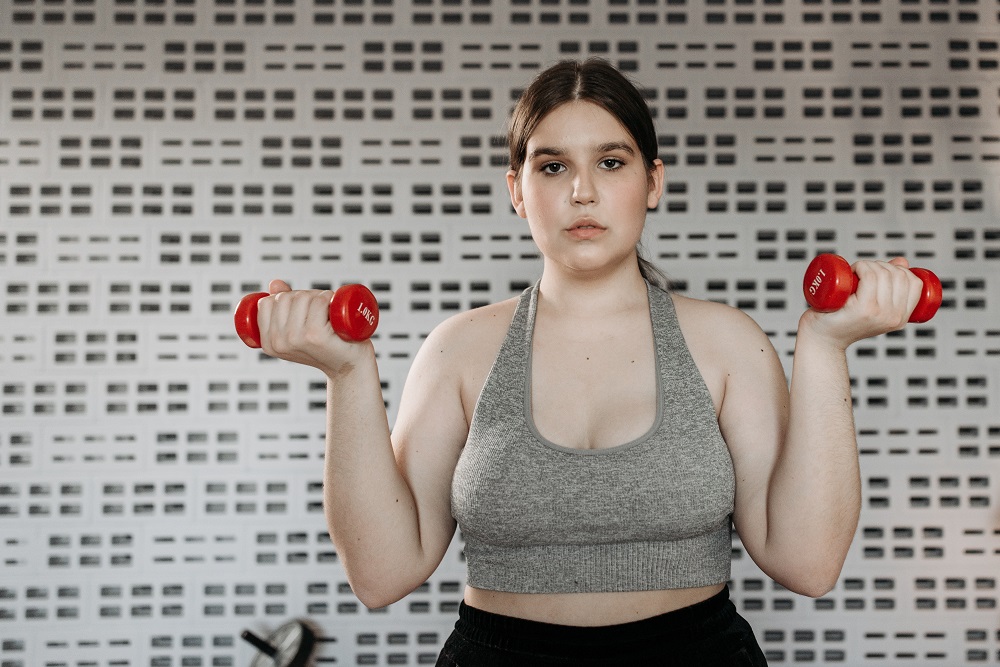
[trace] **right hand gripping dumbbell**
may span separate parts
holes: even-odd
[[[842,257],[832,254],[821,254],[814,258],[806,270],[803,281],[803,290],[807,303],[818,312],[830,312],[839,310],[856,290],[859,282],[857,275],[853,273],[850,263]],[[922,281],[923,287],[919,300],[908,321],[914,323],[922,323],[932,319],[942,303],[942,287],[940,279],[932,272],[926,269],[912,267],[908,269]]]
[[[361,284],[344,285],[335,291],[329,307],[329,321],[335,333],[344,340],[357,342],[367,340],[377,328],[379,316],[377,300],[368,288]],[[234,313],[234,322],[237,334],[246,345],[252,348],[261,348],[260,333],[258,322],[258,301],[262,298],[270,296],[266,291],[246,295],[240,301]]]

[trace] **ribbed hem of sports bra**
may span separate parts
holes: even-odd
[[[527,342],[527,359],[523,375],[524,415],[525,424],[537,443],[549,449],[570,455],[593,456],[615,455],[643,444],[655,435],[662,425],[665,412],[664,407],[665,387],[659,349],[660,342],[657,338],[653,318],[653,303],[649,292],[652,288],[647,281],[647,301],[650,313],[650,327],[652,331],[656,379],[656,414],[652,426],[639,438],[611,447],[592,449],[577,448],[560,445],[549,440],[542,435],[535,424],[531,406],[532,396],[531,383],[532,373],[534,328],[537,311],[537,303],[540,281],[535,286],[531,299],[527,327],[532,333]]]
[[[467,584],[475,588],[517,593],[626,592],[688,588],[726,583],[731,575],[731,533],[728,520],[726,525],[709,533],[669,542],[636,542],[588,545],[548,545],[517,547],[490,545],[479,554],[474,544],[466,543],[466,558],[469,565]],[[705,555],[724,554],[713,563]]]

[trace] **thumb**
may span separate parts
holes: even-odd
[[[282,292],[286,292],[291,291],[291,287],[285,282],[279,279],[275,279],[270,281],[268,289],[269,293],[272,295]]]
[[[889,265],[890,264],[904,268],[909,268],[909,262],[903,257],[896,257],[888,261]]]

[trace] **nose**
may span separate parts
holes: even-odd
[[[587,173],[579,173],[573,181],[573,202],[576,204],[593,204],[597,202],[597,194],[595,185],[591,176]]]

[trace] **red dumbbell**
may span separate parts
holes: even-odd
[[[854,274],[848,261],[842,257],[832,254],[821,254],[814,258],[806,270],[803,281],[803,290],[807,303],[813,308],[821,312],[830,312],[840,309],[857,289],[858,277]],[[909,322],[922,323],[931,319],[940,307],[942,300],[942,285],[938,277],[932,272],[926,269],[913,267],[908,269],[922,280],[923,288],[919,300],[910,317]]]
[[[371,291],[362,284],[350,284],[337,289],[331,300],[329,308],[329,320],[335,333],[344,340],[356,342],[366,340],[371,337],[378,325],[379,313],[377,301]],[[234,313],[234,322],[237,334],[246,345],[252,348],[261,348],[258,320],[258,300],[270,295],[265,291],[246,295],[240,301]]]

